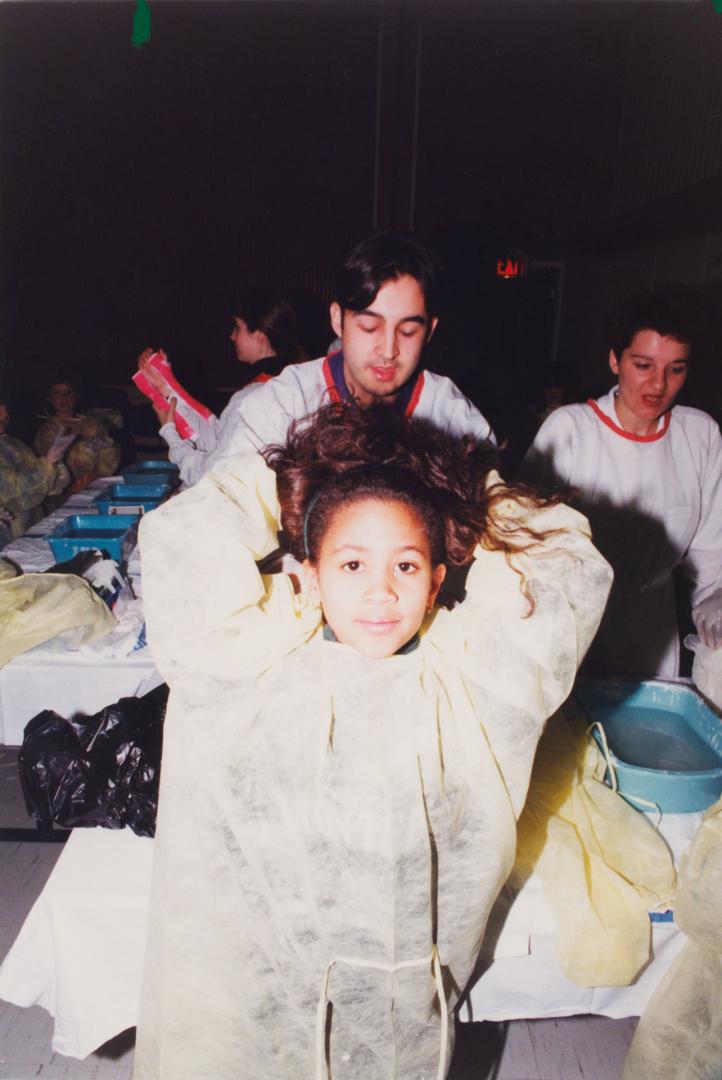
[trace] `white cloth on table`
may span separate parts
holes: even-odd
[[[77,712],[91,714],[125,696],[140,696],[156,687],[162,682],[147,648],[136,649],[142,622],[140,561],[137,548],[128,557],[127,575],[138,599],[129,598],[118,610],[112,633],[79,649],[69,649],[57,641],[38,646],[18,656],[0,669],[0,744],[17,745],[22,743],[25,724],[44,709],[50,708],[67,717]],[[57,562],[46,539],[47,534],[71,514],[96,512],[92,504],[96,495],[110,484],[123,481],[123,476],[98,479],[83,492],[72,495],[65,504],[33,527],[29,534],[16,540],[2,550],[2,557],[11,559],[26,572],[43,572]]]
[[[147,647],[120,657],[86,654],[79,651],[55,653],[36,649],[17,657],[0,670],[0,743],[11,746],[21,745],[26,724],[43,709],[51,709],[68,718],[77,712],[92,715],[123,697],[145,695],[163,682],[155,667],[150,651]]]
[[[277,547],[278,509],[274,474],[255,455],[213,475],[142,519],[140,537],[149,641],[157,664],[172,688],[166,719],[146,972],[134,1076],[147,1080],[244,1073],[268,1079],[323,1075],[328,1003],[332,1004],[328,1050],[332,1073],[366,1080],[444,1076],[453,1041],[444,1037],[450,1013],[471,973],[490,907],[513,863],[516,819],[523,805],[536,743],[545,719],[565,699],[599,618],[610,582],[610,569],[589,542],[584,519],[563,505],[537,512],[508,499],[499,513],[553,534],[535,549],[514,557],[536,602],[532,611],[503,552],[477,548],[462,605],[431,617],[415,650],[374,661],[339,643],[323,640],[317,609],[297,602],[286,576],[262,577],[255,564]]]
[[[665,431],[664,421],[652,439],[640,440],[613,429],[587,404],[573,404],[555,410],[540,429],[521,467],[524,478],[545,485],[553,484],[579,489],[577,504],[590,520],[594,541],[615,569],[615,581],[609,604],[588,660],[589,671],[604,675],[676,676],[679,662],[676,607],[672,571],[681,564],[692,584],[692,604],[698,603],[722,584],[722,438],[717,424],[704,411],[675,405]],[[604,416],[618,426],[613,389],[595,403]]]
[[[153,840],[135,835],[130,829],[114,830],[98,829],[74,829],[44,888],[30,912],[14,944],[0,968],[0,997],[22,1007],[40,1005],[55,1017],[52,1045],[55,1052],[81,1059],[118,1033],[136,1025],[152,860]]]

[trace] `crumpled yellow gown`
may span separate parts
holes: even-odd
[[[653,994],[641,1019],[624,1063],[620,1080],[718,1080],[722,1075],[722,928],[719,921],[722,899],[722,802],[722,798],[706,811],[692,843],[681,859],[674,917],[689,939]]]
[[[518,827],[516,863],[511,879],[518,888],[535,868],[541,875],[556,922],[556,950],[564,975],[579,986],[629,986],[652,957],[651,911],[665,911],[673,904],[676,876],[670,849],[649,820],[603,782],[606,762],[586,730],[588,719],[572,697],[547,724],[536,754],[527,800]]]
[[[256,456],[239,459],[225,474],[213,474],[143,518],[140,532],[147,631],[156,664],[171,686],[166,725],[147,955],[134,1073],[136,1080],[296,1080],[332,1076],[336,1080],[422,1080],[446,1075],[452,1052],[450,1014],[474,967],[490,907],[514,861],[516,820],[524,802],[534,751],[545,720],[564,700],[599,621],[611,580],[610,568],[591,544],[585,519],[565,506],[531,514],[510,502],[505,511],[541,529],[560,529],[536,553],[517,557],[537,605],[532,613],[503,554],[477,549],[463,604],[431,616],[415,650],[375,661],[323,636],[318,609],[295,599],[288,577],[262,577],[255,563],[276,548],[279,511],[273,472]]]
[[[85,642],[105,636],[116,626],[116,619],[104,601],[85,580],[73,574],[37,573],[19,574],[14,564],[0,558],[0,667],[16,656],[40,644],[63,634],[69,650]]]

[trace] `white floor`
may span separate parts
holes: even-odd
[[[517,1021],[506,1024],[465,1024],[457,1026],[457,1048],[449,1080],[617,1080],[636,1025],[636,1020],[611,1020],[599,1017],[576,1017],[559,1020]],[[133,1053],[133,1031],[122,1034],[82,1061],[54,1054],[51,1048],[52,1019],[42,1008],[22,1009],[0,1001],[0,1080],[90,1080],[131,1080]],[[33,901],[39,893],[63,847],[57,844],[0,840],[0,958],[8,951]],[[0,838],[3,828],[29,827],[16,776],[15,752],[0,747]],[[263,1080],[255,1077],[241,1077],[237,1080]],[[216,1080],[209,1075],[196,1080]]]

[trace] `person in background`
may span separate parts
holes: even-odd
[[[521,477],[541,485],[576,489],[575,502],[590,520],[595,543],[615,569],[615,582],[602,625],[588,656],[587,670],[598,675],[677,676],[680,654],[673,572],[679,565],[690,582],[694,621],[701,639],[713,649],[722,646],[722,439],[718,425],[703,411],[674,403],[685,382],[699,332],[700,314],[697,299],[684,289],[669,287],[633,297],[615,311],[608,322],[609,366],[617,384],[598,400],[558,407],[544,422],[522,464]]]
[[[80,492],[97,478],[114,475],[119,465],[121,453],[120,446],[114,439],[105,421],[91,409],[80,413],[76,413],[77,393],[74,382],[64,376],[59,376],[48,387],[47,401],[50,414],[39,426],[34,441],[35,452],[44,455],[58,437],[75,436],[65,458],[71,477],[68,493]]]
[[[0,387],[0,547],[22,534],[43,516],[42,504],[48,496],[59,494],[70,483],[70,474],[61,460],[68,444],[62,438],[49,445],[44,454],[39,457],[25,444],[7,433],[10,417],[7,396]]]
[[[276,290],[257,288],[246,291],[233,299],[233,326],[230,336],[238,362],[249,370],[244,386],[233,395],[220,416],[212,414],[206,417],[194,411],[191,420],[197,436],[193,439],[183,439],[175,427],[176,408],[182,415],[185,408],[184,392],[177,394],[166,380],[149,362],[154,350],[146,349],[137,360],[139,369],[166,400],[166,407],[153,406],[161,426],[160,434],[168,445],[168,458],[178,466],[182,480],[188,484],[194,483],[205,473],[208,456],[224,437],[224,427],[232,418],[240,400],[250,392],[282,371],[285,366],[299,359],[298,331],[294,307],[286,297]]]
[[[291,421],[309,416],[325,403],[354,400],[364,407],[377,402],[387,404],[401,414],[429,421],[433,426],[454,436],[470,435],[480,441],[496,443],[489,423],[449,378],[423,369],[423,351],[435,331],[440,303],[441,271],[437,258],[418,239],[409,233],[386,232],[374,234],[355,245],[339,267],[330,313],[332,329],[341,341],[341,349],[327,356],[287,367],[282,373],[230,406],[217,445],[207,458],[206,471],[223,466],[231,457],[284,443]]]

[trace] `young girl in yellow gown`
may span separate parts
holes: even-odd
[[[534,752],[545,720],[565,699],[601,615],[612,576],[580,514],[504,486],[490,467],[489,451],[399,418],[390,409],[332,405],[293,430],[287,445],[214,474],[144,518],[141,528],[144,601],[153,657],[172,688],[166,725],[146,968],[134,1074],[137,1080],[304,1080],[331,1076],[336,1080],[429,1080],[446,1076],[453,1049],[452,1011],[473,970],[490,908],[514,862],[516,820],[524,802]],[[259,566],[278,547],[280,529],[287,548],[301,565],[301,589],[291,573],[264,574]],[[436,604],[448,567],[464,567],[463,599],[449,610]]]

